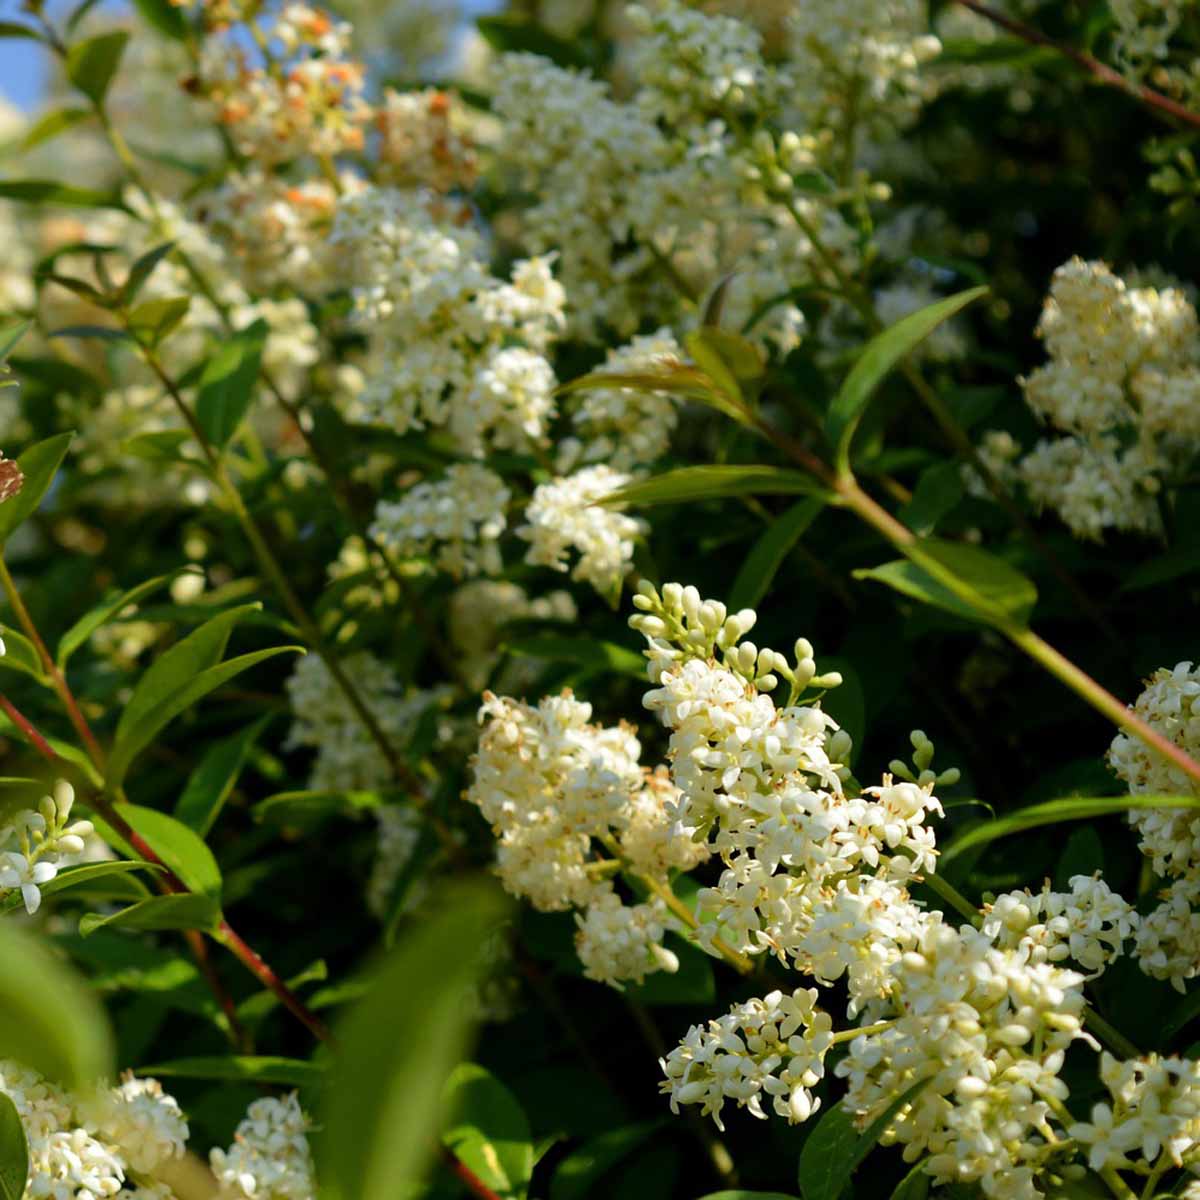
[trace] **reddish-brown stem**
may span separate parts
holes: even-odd
[[[91,759],[99,771],[103,772],[105,759],[103,752],[54,658],[50,653],[18,591],[4,560],[0,556],[0,583],[3,587],[6,597],[22,628],[36,649],[45,671],[62,702],[72,725],[83,743]]]
[[[448,1150],[442,1146],[442,1158],[446,1166],[467,1188],[473,1195],[483,1200],[501,1200],[498,1194],[486,1185],[475,1173]]]
[[[1099,82],[1119,90],[1147,105],[1191,126],[1200,128],[1200,113],[1196,113],[1154,89],[1133,82],[1116,70],[1083,51],[1057,41],[1040,31],[991,8],[977,0],[954,0],[959,4],[1024,41],[1051,49],[1069,59]]]
[[[0,694],[0,708],[17,727],[38,752],[51,763],[59,762],[59,757],[50,745],[34,727],[6,697]]]

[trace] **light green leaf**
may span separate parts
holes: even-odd
[[[141,861],[126,861],[122,860],[80,865],[63,870],[52,880],[38,887],[44,900],[51,895],[75,889],[84,889],[93,894],[98,889],[96,885],[105,885],[103,891],[119,893],[124,899],[137,899],[148,894],[144,886],[129,876],[131,872],[156,869],[153,864]],[[0,912],[12,911],[22,906],[21,894],[15,888],[0,904]],[[119,881],[118,887],[111,886]]]
[[[660,1118],[611,1130],[590,1139],[566,1157],[558,1166],[550,1185],[550,1200],[581,1200],[601,1193],[593,1190],[603,1176],[660,1130],[665,1123],[665,1119]]]
[[[29,1177],[29,1154],[28,1143],[22,1123],[14,1102],[7,1093],[0,1092],[0,1200],[22,1200]]]
[[[24,483],[20,492],[0,505],[0,549],[16,528],[35,510],[48,489],[73,437],[73,433],[62,433],[36,443],[19,456],[17,461],[24,475]]]
[[[141,1075],[214,1080],[251,1082],[293,1087],[303,1087],[322,1084],[326,1074],[325,1068],[309,1061],[275,1056],[188,1057],[138,1068]]]
[[[192,435],[186,430],[177,429],[146,432],[126,440],[120,445],[123,451],[145,461],[161,464],[174,464],[187,461],[181,452],[183,446],[190,441]]]
[[[31,325],[30,321],[19,321],[0,328],[0,363],[5,362],[20,341],[28,331]]]
[[[80,920],[79,931],[85,937],[102,928],[126,929],[140,931],[200,930],[214,932],[221,919],[220,906],[213,897],[199,894],[171,894],[145,900],[112,914],[87,913]]]
[[[638,653],[611,642],[583,637],[549,634],[538,634],[514,640],[503,647],[509,652],[521,656],[574,663],[590,669],[629,675],[641,679],[646,676],[646,660]]]
[[[120,803],[113,807],[149,845],[170,871],[192,891],[219,899],[222,885],[221,871],[212,853],[199,834],[175,818],[156,810],[128,803]]]
[[[331,1200],[393,1200],[402,1185],[421,1181],[434,1148],[441,1115],[438,1098],[447,1077],[466,1049],[474,1021],[466,992],[485,967],[478,949],[506,912],[507,904],[493,883],[476,880],[449,886],[431,901],[428,913],[383,961],[366,996],[353,1008],[338,1029],[339,1050],[324,1111],[325,1184]],[[420,1037],[380,1038],[383,1029],[419,1029]]]
[[[674,395],[712,407],[743,424],[748,423],[749,415],[741,401],[736,388],[732,394],[728,392],[702,369],[682,363],[663,363],[653,372],[626,372],[597,371],[571,381],[557,388],[558,394],[589,390],[628,388],[633,390]]]
[[[130,330],[140,343],[155,348],[169,336],[185,318],[190,306],[190,298],[186,296],[149,300],[135,307],[128,316]]]
[[[940,850],[938,867],[943,867],[959,855],[972,848],[1018,832],[1053,824],[1126,813],[1133,809],[1156,808],[1200,809],[1200,797],[1162,795],[1127,795],[1114,797],[1087,797],[1071,796],[1030,806],[968,830]]]
[[[826,504],[822,499],[814,497],[800,501],[775,519],[752,547],[741,567],[730,591],[728,602],[731,611],[755,607],[767,593],[776,574],[790,552]]]
[[[825,491],[807,475],[791,470],[767,466],[701,466],[680,468],[626,486],[599,501],[606,506],[625,504],[635,507],[647,507],[658,504],[683,503],[717,497],[770,494],[826,495]]]
[[[996,556],[973,546],[928,537],[918,542],[913,551],[930,559],[940,568],[954,576],[975,600],[972,604],[959,597],[949,586],[933,576],[911,559],[894,560],[874,568],[854,570],[854,578],[877,580],[904,594],[968,620],[1002,626],[1015,624],[1025,627],[1037,599],[1037,588],[1030,579]]]
[[[835,396],[826,419],[826,432],[835,450],[835,464],[840,475],[849,471],[851,442],[870,401],[884,378],[921,342],[941,324],[987,292],[988,288],[978,287],[957,294],[909,315],[879,334],[870,341]]]
[[[50,1079],[73,1090],[110,1075],[113,1063],[113,1045],[107,1021],[99,1000],[87,986],[34,936],[14,928],[11,922],[0,922],[0,1052],[0,1058],[10,1058],[28,1065]]]
[[[203,837],[210,831],[235,785],[243,767],[250,749],[272,717],[268,714],[228,737],[210,746],[202,760],[192,772],[175,808],[175,817]]]
[[[71,47],[66,59],[66,73],[71,82],[97,105],[101,105],[117,70],[129,37],[127,32],[119,31],[90,38]]]
[[[235,433],[251,404],[268,329],[266,323],[260,319],[228,340],[207,364],[201,377],[196,405],[196,417],[206,436],[216,447],[223,447]]]
[[[804,1200],[838,1200],[849,1183],[854,1172],[871,1151],[898,1111],[910,1102],[930,1081],[927,1077],[914,1083],[897,1098],[861,1133],[850,1114],[838,1103],[825,1112],[802,1147],[799,1165],[799,1184]]]
[[[443,1100],[452,1116],[442,1135],[445,1146],[492,1190],[512,1200],[522,1200],[526,1195],[534,1164],[534,1156],[529,1123],[516,1097],[486,1069],[473,1063],[464,1063],[455,1068],[446,1084]]]
[[[90,118],[92,114],[89,109],[68,107],[51,111],[40,117],[26,133],[22,143],[23,149],[28,150],[48,140]]]
[[[25,635],[10,627],[0,624],[0,635],[3,639],[6,653],[0,657],[0,668],[17,671],[27,675],[45,685],[48,681],[44,673],[40,655],[34,645]]]
[[[106,599],[83,616],[63,634],[57,649],[56,660],[59,667],[63,668],[75,651],[88,641],[91,635],[125,610],[193,568],[183,568],[177,571],[151,579],[112,598]]]

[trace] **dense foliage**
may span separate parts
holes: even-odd
[[[983,1198],[1200,1197],[1200,678],[1193,621],[1200,577],[1199,14],[1184,0],[837,0],[535,0],[474,20],[448,0],[343,0],[334,11],[272,0],[135,0],[129,11],[26,0],[0,30],[53,64],[41,109],[0,112],[0,748],[0,1200],[450,1200]]]

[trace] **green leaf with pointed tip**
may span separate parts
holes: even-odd
[[[0,197],[26,203],[39,204],[52,204],[73,207],[106,207],[124,209],[124,205],[117,193],[75,187],[55,180],[20,179],[16,180],[0,180]]]
[[[66,73],[72,84],[97,105],[101,105],[118,68],[129,37],[127,32],[119,31],[90,38],[71,47],[66,57]]]
[[[646,673],[646,661],[640,654],[614,643],[598,639],[551,634],[541,634],[517,639],[505,644],[504,649],[519,656],[574,663],[592,670],[623,674],[644,680]]]
[[[1035,828],[1072,821],[1124,814],[1131,810],[1153,808],[1200,809],[1200,797],[1161,795],[1126,795],[1115,797],[1088,797],[1070,796],[1030,806],[967,830],[939,851],[939,864],[945,865],[969,849],[986,844],[996,839]]]
[[[128,724],[122,734],[120,726],[109,764],[108,778],[111,784],[120,783],[133,760],[171,720],[203,697],[255,665],[284,653],[305,653],[305,647],[296,645],[274,647],[246,654],[203,670],[192,677],[175,677],[176,684],[157,707],[140,716],[136,722]]]
[[[114,806],[117,813],[147,842],[158,857],[191,891],[219,898],[221,893],[222,879],[219,867],[210,849],[196,832],[175,818],[160,811],[128,803],[120,803]]]
[[[132,303],[138,292],[152,273],[156,266],[174,249],[175,243],[170,241],[153,248],[142,255],[132,264],[127,277],[120,290],[122,301],[126,304]]]
[[[0,624],[0,636],[3,640],[6,652],[0,656],[0,669],[13,670],[24,674],[45,685],[48,681],[44,673],[41,658],[33,643],[23,634],[8,626]]]
[[[718,497],[771,494],[827,495],[825,491],[807,475],[796,471],[768,466],[701,466],[681,468],[630,484],[603,498],[600,503],[606,506],[622,504],[640,507],[671,503],[684,503]]]
[[[43,40],[38,31],[22,24],[6,21],[0,21],[0,39],[7,38],[24,38],[39,41]]]
[[[192,772],[175,808],[175,818],[203,837],[208,835],[235,785],[251,748],[271,718],[268,714],[208,748],[200,762]]]
[[[206,436],[216,447],[223,447],[235,434],[252,401],[268,329],[266,323],[260,319],[228,340],[207,364],[201,377],[196,404],[196,417]]]
[[[825,500],[814,497],[800,501],[774,520],[751,549],[741,567],[730,591],[728,602],[731,611],[756,607],[767,593],[776,574],[793,548],[825,506]]]
[[[29,1151],[27,1138],[18,1112],[14,1102],[7,1093],[0,1092],[0,1200],[22,1200],[28,1182],[29,1170]]]
[[[18,457],[17,461],[24,476],[24,482],[20,492],[0,505],[0,549],[16,528],[34,511],[49,488],[73,437],[73,433],[63,433],[34,444]]]
[[[429,1165],[442,1115],[438,1100],[445,1081],[466,1050],[474,1021],[466,995],[485,967],[479,948],[505,917],[509,905],[492,882],[476,879],[447,886],[432,898],[428,918],[416,923],[382,962],[365,997],[355,1005],[337,1029],[339,1049],[324,1107],[322,1147],[328,1200],[394,1200],[399,1184],[419,1181]],[[380,1038],[380,1030],[388,1028],[420,1029],[419,1038]]]
[[[535,1162],[529,1122],[517,1098],[487,1070],[475,1063],[464,1063],[454,1069],[444,1087],[443,1102],[452,1116],[442,1135],[443,1144],[492,1190],[511,1200],[524,1200]]]
[[[894,560],[877,567],[852,571],[855,578],[875,580],[911,597],[949,612],[966,620],[997,625],[1026,625],[1037,599],[1037,590],[1033,582],[1002,559],[977,547],[927,537],[916,544],[915,551],[932,559],[937,566],[954,576],[973,599],[960,598],[949,586],[909,559]]]
[[[83,916],[79,924],[79,933],[85,937],[100,929],[123,929],[139,931],[169,931],[188,930],[215,931],[221,919],[220,905],[212,896],[197,894],[171,894],[145,900],[111,914],[90,913]]]
[[[139,1067],[139,1074],[166,1077],[252,1082],[293,1087],[303,1087],[322,1084],[327,1074],[325,1067],[303,1060],[274,1056],[234,1056],[215,1057],[187,1057],[149,1066]]]
[[[174,297],[149,300],[135,307],[128,315],[129,328],[136,339],[144,345],[155,347],[165,340],[181,323],[187,315],[191,299],[187,296]]]
[[[654,372],[615,372],[604,370],[591,373],[562,385],[556,390],[557,394],[566,394],[578,391],[622,388],[674,395],[708,405],[743,424],[748,422],[748,413],[741,404],[736,387],[733,393],[723,390],[706,371],[685,363],[661,363]]]
[[[98,630],[129,607],[138,603],[182,574],[187,573],[194,568],[181,569],[149,580],[112,598],[106,599],[83,616],[63,634],[57,649],[56,662],[60,668],[64,667],[72,655]]]
[[[835,447],[835,464],[840,475],[849,471],[851,441],[860,421],[881,382],[900,362],[941,324],[986,293],[988,288],[978,287],[957,294],[911,314],[880,333],[869,342],[835,396],[826,419],[826,430],[830,443]]]
[[[921,537],[931,534],[940,522],[956,508],[962,500],[965,490],[961,466],[956,460],[936,463],[924,470],[918,479],[911,498],[898,515],[902,522]]]
[[[88,109],[67,107],[50,111],[38,119],[25,135],[22,144],[23,149],[28,150],[59,135],[91,117],[92,113]]]
[[[911,1085],[860,1133],[854,1120],[839,1103],[827,1110],[805,1142],[800,1154],[799,1183],[804,1200],[838,1200],[850,1182],[854,1172],[871,1151],[896,1114],[930,1083],[930,1078],[924,1078]]]
[[[253,807],[252,816],[256,822],[277,827],[311,827],[334,817],[357,817],[361,814],[381,807],[386,801],[382,793],[375,791],[296,790],[278,793],[264,799]]]
[[[107,1020],[96,994],[39,939],[5,921],[0,924],[0,1057],[24,1063],[53,1081],[74,1090],[111,1075],[114,1053]]]

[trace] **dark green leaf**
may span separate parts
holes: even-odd
[[[916,544],[913,554],[927,557],[938,568],[954,577],[972,600],[961,598],[949,586],[910,559],[894,560],[875,568],[854,570],[855,578],[873,579],[909,596],[947,611],[966,620],[1001,625],[1026,625],[1038,596],[1033,582],[1002,559],[974,546],[927,537]]]
[[[29,1174],[29,1151],[27,1138],[19,1115],[14,1102],[7,1093],[0,1092],[0,1200],[23,1200]]]
[[[74,434],[63,433],[34,444],[16,459],[24,476],[24,483],[19,493],[0,505],[0,548],[16,528],[35,511],[49,487],[65,455]]]
[[[639,985],[626,984],[627,997],[638,1003],[654,1007],[712,1004],[716,1002],[716,987],[711,958],[688,942],[670,939],[668,947],[678,956],[679,969],[673,973],[654,971]]]
[[[7,922],[0,922],[0,1050],[0,1057],[24,1063],[54,1081],[72,1089],[85,1087],[111,1074],[114,1048],[105,1015],[96,995],[39,940]]]
[[[94,338],[115,341],[131,340],[130,336],[126,331],[112,327],[86,324],[64,327],[50,332],[47,336],[51,338],[65,337]]]
[[[730,591],[728,603],[732,611],[756,606],[767,593],[776,574],[789,553],[824,507],[824,501],[815,497],[800,501],[775,519],[753,546],[742,565]]]
[[[474,1020],[466,992],[484,969],[479,949],[508,908],[497,888],[489,882],[456,883],[433,898],[428,913],[384,960],[367,995],[353,1008],[338,1030],[339,1051],[324,1113],[325,1184],[331,1200],[393,1200],[401,1184],[419,1182],[433,1153],[441,1114],[438,1099],[448,1074],[463,1056]],[[419,1037],[379,1037],[382,1029],[419,1029]]]
[[[821,1118],[802,1148],[799,1166],[799,1184],[804,1200],[838,1200],[848,1185],[854,1172],[871,1151],[896,1114],[930,1083],[930,1078],[923,1078],[914,1083],[889,1105],[885,1111],[860,1133],[855,1121],[840,1103],[833,1106]]]
[[[234,1056],[216,1057],[188,1057],[139,1068],[139,1074],[168,1077],[251,1082],[293,1087],[303,1087],[321,1084],[325,1077],[325,1068],[308,1061],[275,1056]]]
[[[638,653],[611,642],[589,638],[550,634],[542,634],[517,639],[505,645],[506,651],[518,655],[574,663],[594,670],[621,673],[644,680],[646,672],[646,660]]]
[[[71,47],[66,57],[66,73],[71,82],[97,105],[101,105],[116,72],[129,37],[128,33],[119,31],[90,38]]]
[[[1121,583],[1117,591],[1124,592],[1143,590],[1200,571],[1200,546],[1183,546],[1164,553],[1133,569]]]
[[[196,406],[197,419],[205,434],[214,445],[222,448],[235,433],[251,403],[268,329],[264,321],[258,320],[229,339],[207,364],[201,377]]]
[[[219,898],[222,884],[221,873],[215,858],[199,834],[172,816],[146,807],[121,802],[114,808],[146,842],[167,867],[192,891]]]
[[[185,296],[149,300],[137,306],[128,315],[129,327],[136,339],[143,344],[153,347],[157,346],[175,330],[185,318],[190,306],[190,298]]]
[[[796,471],[766,466],[702,466],[680,468],[648,479],[630,484],[601,500],[604,505],[628,504],[639,508],[668,503],[684,503],[716,497],[767,494],[824,494],[823,489],[808,476]]]
[[[920,536],[926,536],[934,531],[939,523],[959,505],[965,493],[961,467],[957,461],[948,461],[935,464],[924,470],[918,480],[911,499],[898,515],[904,524]]]
[[[379,807],[385,802],[382,794],[375,791],[290,791],[275,794],[259,802],[252,811],[255,821],[277,827],[299,826],[308,827],[335,816],[355,816]]]
[[[111,914],[86,913],[80,920],[79,931],[84,937],[101,928],[125,929],[141,931],[215,930],[221,918],[220,906],[213,897],[199,894],[173,894],[148,899]]]
[[[781,1193],[752,1191],[739,1189],[710,1193],[699,1200],[796,1200],[796,1198]]]
[[[48,140],[90,118],[92,114],[87,108],[63,108],[53,110],[41,116],[27,132],[22,143],[23,148],[27,150]]]
[[[175,808],[175,818],[203,837],[210,831],[235,785],[251,748],[271,717],[267,715],[241,729],[237,733],[210,746],[190,776]]]
[[[927,1200],[931,1184],[930,1176],[924,1171],[922,1162],[916,1162],[892,1193],[891,1200]]]
[[[849,470],[851,444],[854,434],[869,403],[883,379],[921,342],[939,325],[985,294],[987,288],[974,288],[942,300],[904,318],[871,340],[845,380],[831,404],[826,423],[827,436],[835,449],[835,463],[840,474]]]
[[[133,0],[134,6],[145,21],[163,35],[178,40],[185,40],[187,33],[187,27],[181,7],[170,0]]]
[[[608,1171],[633,1152],[661,1129],[666,1122],[660,1118],[609,1131],[589,1140],[565,1158],[559,1165],[551,1181],[550,1200],[581,1200],[600,1193],[592,1189]]]
[[[558,38],[549,32],[537,21],[517,14],[479,17],[476,23],[480,36],[494,49],[501,52],[529,52],[550,60],[560,66],[580,68],[593,65],[576,40]]]
[[[35,204],[52,204],[75,207],[101,207],[124,208],[119,194],[74,187],[57,181],[33,179],[15,180],[0,180],[0,198]]]
[[[0,21],[0,38],[25,38],[38,41],[42,40],[41,35],[34,29],[18,23],[6,21]]]
[[[142,255],[132,264],[127,277],[121,288],[121,298],[125,304],[132,303],[138,292],[156,267],[174,248],[175,242],[167,242],[153,248]]]
[[[445,1146],[492,1190],[511,1200],[520,1200],[526,1195],[535,1162],[529,1123],[516,1097],[488,1071],[474,1063],[464,1063],[455,1068],[446,1084],[443,1100],[452,1116],[442,1135]]]

